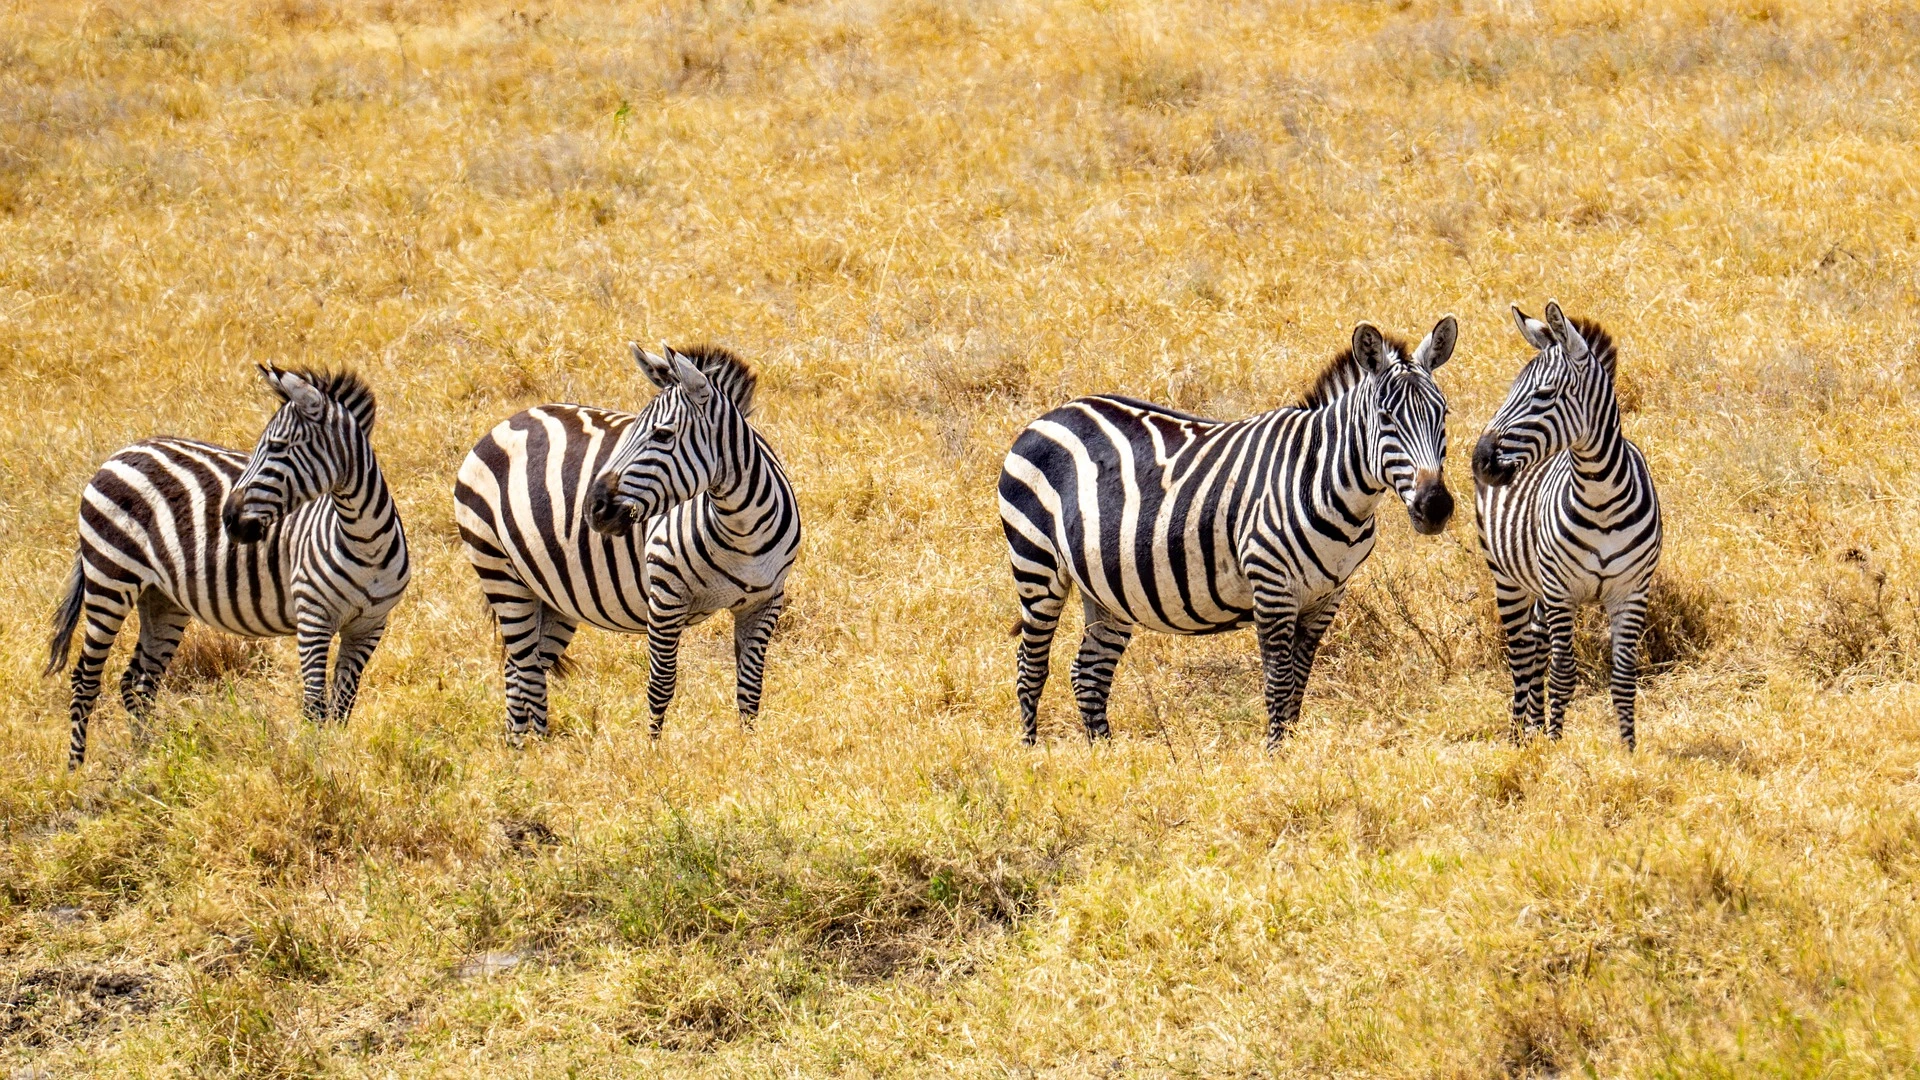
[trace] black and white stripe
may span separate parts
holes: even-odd
[[[389,612],[408,583],[410,570],[403,528],[369,440],[376,408],[371,390],[355,375],[262,367],[263,376],[282,400],[251,455],[191,440],[164,437],[135,444],[110,457],[83,490],[79,514],[79,552],[64,601],[55,617],[47,674],[64,665],[75,628],[85,620],[80,656],[72,669],[70,765],[77,767],[84,758],[88,719],[99,691],[101,670],[125,618],[137,606],[140,615],[138,645],[120,685],[124,704],[136,720],[143,719],[188,624],[195,618],[236,635],[297,637],[307,717],[345,721],[353,708],[361,672],[384,632]],[[327,657],[333,637],[340,638],[330,699],[327,688]]]
[[[1594,323],[1566,318],[1557,303],[1548,303],[1544,323],[1512,309],[1520,333],[1537,352],[1520,373],[1475,448],[1476,518],[1481,544],[1496,583],[1496,595],[1514,686],[1511,712],[1514,736],[1541,726],[1556,739],[1577,677],[1572,647],[1575,609],[1586,602],[1603,605],[1611,624],[1611,693],[1623,741],[1633,749],[1639,647],[1646,621],[1647,597],[1663,543],[1659,501],[1643,454],[1623,436],[1615,391],[1616,348],[1609,335]],[[1541,678],[1547,672],[1552,701],[1549,710]]]
[[[756,378],[726,350],[708,347],[656,356],[633,346],[634,358],[661,392],[639,415],[564,403],[525,410],[496,426],[465,458],[455,489],[456,515],[464,544],[503,634],[509,732],[546,733],[548,679],[581,623],[649,636],[651,733],[658,735],[675,689],[678,645],[684,630],[722,609],[734,612],[738,712],[743,726],[751,728],[761,705],[765,653],[801,536],[797,501],[776,455],[748,422]]]
[[[1315,653],[1352,574],[1373,549],[1377,503],[1390,489],[1403,501],[1418,532],[1437,533],[1451,516],[1453,501],[1443,484],[1446,403],[1431,375],[1453,351],[1458,327],[1449,315],[1411,352],[1366,323],[1355,329],[1352,346],[1329,365],[1301,404],[1230,423],[1203,419],[1127,398],[1106,396],[1076,400],[1032,422],[1013,443],[999,480],[999,505],[1022,609],[1017,689],[1026,740],[1034,742],[1052,638],[1071,587],[1080,589],[1087,622],[1071,678],[1089,738],[1108,735],[1107,703],[1116,664],[1137,627],[1190,636],[1254,625],[1262,654],[1271,747],[1296,720]]]

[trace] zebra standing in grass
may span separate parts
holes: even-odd
[[[552,404],[526,410],[497,425],[465,458],[454,492],[460,534],[503,637],[508,727],[512,734],[547,732],[547,681],[581,623],[648,636],[650,733],[657,737],[675,689],[678,645],[684,630],[721,610],[733,611],[739,718],[749,731],[760,709],[765,655],[801,535],[797,499],[774,452],[748,422],[757,377],[723,348],[701,347],[655,355],[635,346],[633,356],[661,393],[638,415],[578,405]]]
[[[1017,689],[1027,743],[1037,739],[1037,705],[1048,676],[1050,644],[1071,586],[1081,591],[1087,624],[1071,675],[1088,737],[1108,736],[1107,703],[1116,665],[1136,628],[1194,636],[1254,625],[1263,661],[1270,749],[1296,720],[1316,650],[1344,595],[1347,581],[1373,549],[1377,503],[1391,489],[1404,502],[1416,531],[1430,535],[1443,529],[1454,507],[1443,480],[1446,403],[1431,375],[1454,351],[1458,324],[1447,315],[1413,351],[1364,322],[1354,330],[1352,345],[1324,370],[1301,404],[1230,423],[1203,419],[1124,397],[1084,397],[1030,423],[1010,448],[999,483],[999,505],[1022,609]]]
[[[260,370],[281,401],[251,455],[187,439],[159,438],[135,444],[110,457],[83,490],[79,515],[79,551],[64,600],[55,617],[47,675],[65,664],[73,633],[84,617],[85,631],[72,677],[70,767],[84,759],[88,719],[98,694],[102,667],[130,609],[139,609],[138,645],[121,682],[122,703],[136,720],[143,720],[186,628],[193,618],[240,636],[296,636],[308,719],[348,719],[362,671],[382,636],[389,613],[408,583],[410,570],[403,528],[369,440],[375,416],[374,394],[357,375],[262,366]],[[340,638],[330,701],[326,677],[330,644]]]
[[[1621,736],[1629,749],[1634,748],[1638,653],[1646,618],[1648,594],[1663,543],[1659,501],[1643,454],[1623,436],[1615,391],[1616,346],[1597,324],[1566,318],[1557,303],[1547,304],[1544,323],[1512,308],[1520,334],[1537,352],[1520,373],[1475,448],[1476,518],[1480,541],[1496,583],[1496,601],[1507,644],[1514,687],[1511,712],[1514,738],[1543,724],[1548,737],[1558,738],[1577,675],[1572,646],[1576,606],[1597,602],[1607,610],[1611,625],[1611,692]],[[1544,670],[1550,670],[1551,710],[1547,710],[1541,682]]]

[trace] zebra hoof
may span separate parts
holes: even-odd
[[[525,731],[510,731],[506,733],[506,741],[509,746],[516,750],[524,748],[526,737]]]
[[[739,721],[742,732],[746,734],[753,734],[755,730],[756,718],[755,714],[744,712],[739,713]]]

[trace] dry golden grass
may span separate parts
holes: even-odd
[[[34,1076],[289,1075],[1859,1075],[1920,1070],[1920,621],[1915,612],[1920,16],[1902,2],[1535,0],[1277,5],[713,0],[613,7],[25,0],[0,16],[0,772],[0,1066]],[[1038,750],[1017,744],[1007,582],[992,492],[1001,452],[1024,420],[1073,394],[1112,389],[1229,416],[1285,401],[1362,317],[1408,333],[1457,311],[1463,346],[1440,378],[1454,405],[1454,490],[1467,492],[1464,453],[1523,356],[1504,305],[1556,297],[1620,338],[1629,431],[1648,450],[1668,511],[1665,669],[1644,688],[1640,753],[1624,754],[1601,696],[1576,701],[1563,745],[1510,747],[1486,581],[1465,516],[1433,540],[1392,519],[1318,670],[1298,737],[1267,758],[1251,639],[1140,639],[1120,670],[1111,747],[1085,746],[1057,675]],[[546,744],[507,748],[495,644],[453,529],[448,488],[464,450],[499,417],[540,400],[644,401],[622,341],[724,341],[762,367],[762,423],[802,491],[809,530],[757,737],[736,730],[724,619],[690,636],[682,692],[658,748],[644,738],[640,643],[586,632]],[[38,675],[84,478],[115,447],[160,432],[246,444],[268,411],[252,360],[352,364],[382,393],[377,444],[404,509],[418,567],[348,731],[301,723],[290,647],[217,655],[167,688],[144,746],[108,695],[84,772],[64,772],[65,683]]]

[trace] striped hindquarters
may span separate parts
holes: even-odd
[[[1211,633],[1244,625],[1251,613],[1251,596],[1235,562],[1234,535],[1245,492],[1236,482],[1253,463],[1254,427],[1205,420],[1124,398],[1096,397],[1071,402],[1031,423],[1007,454],[999,484],[999,503],[1018,584],[1024,593],[1058,577],[1072,582],[1103,608],[1149,628],[1180,634]]]
[[[302,534],[311,531],[315,506],[279,523],[256,544],[234,544],[221,525],[221,509],[248,457],[233,450],[185,439],[159,438],[131,445],[108,459],[83,491],[79,515],[80,563],[97,592],[134,594],[152,586],[196,617],[223,630],[249,636],[286,635],[295,631],[288,581],[289,555]]]
[[[631,413],[556,403],[526,410],[500,423],[476,444],[464,461],[455,486],[456,518],[467,552],[491,599],[497,587],[530,589],[542,602],[574,619],[626,633],[645,631],[647,606],[642,586],[644,527],[624,536],[610,536],[589,529],[584,513],[590,481],[608,461],[621,436],[636,419]]]

